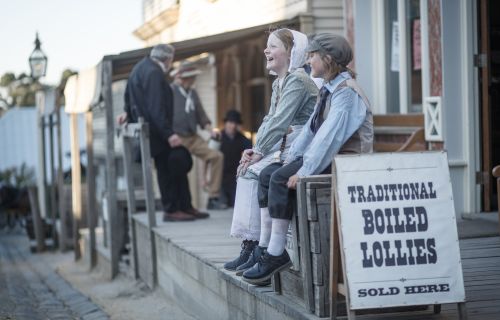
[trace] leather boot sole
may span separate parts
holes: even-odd
[[[245,269],[236,270],[236,271],[235,275],[238,276],[242,276],[245,271],[251,268],[247,268]]]
[[[270,281],[273,275],[292,266],[292,261],[288,261],[287,263],[279,267],[272,272],[270,274],[263,277],[254,279],[250,279],[246,278],[243,275],[242,279],[251,284],[259,286],[267,285]]]

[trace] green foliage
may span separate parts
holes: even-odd
[[[42,88],[41,84],[38,82],[31,82],[31,78],[25,77],[26,81],[23,82],[24,78],[14,86],[10,88],[10,94],[12,97],[15,105],[20,106],[34,106],[36,102],[35,97],[36,92]]]
[[[76,71],[69,69],[65,69],[62,74],[60,82],[57,88],[58,93],[59,97],[59,105],[65,105],[64,92],[64,91],[68,78],[73,75],[78,73]]]
[[[17,80],[21,80],[25,78],[29,78],[29,76],[27,74],[23,73],[22,73],[18,75]]]
[[[0,79],[0,86],[6,87],[10,85],[16,78],[15,79],[15,74],[10,72],[6,72]]]
[[[33,168],[29,167],[24,163],[19,167],[8,168],[0,172],[0,185],[10,185],[15,187],[20,188],[31,186],[36,184],[35,174]]]
[[[8,72],[0,77],[0,86],[8,87],[9,95],[12,99],[12,105],[19,106],[35,106],[36,101],[35,96],[37,91],[42,89],[40,82],[33,80],[30,76],[25,73],[22,73],[17,76],[12,72]],[[69,69],[65,69],[62,73],[60,82],[57,88],[59,96],[59,105],[64,105],[64,90],[69,77],[77,73],[76,71]],[[1,98],[5,99],[8,97],[3,97]]]

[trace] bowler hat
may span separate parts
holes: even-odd
[[[236,110],[229,110],[226,114],[224,120],[224,122],[231,121],[229,122],[234,122],[240,124],[242,124],[241,113]]]

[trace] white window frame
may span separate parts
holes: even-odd
[[[379,112],[383,114],[387,112],[387,81],[386,70],[390,62],[386,58],[386,52],[391,49],[386,46],[386,11],[388,3],[383,0],[370,1],[372,7],[374,26],[372,30],[373,37],[376,43],[381,45],[374,46],[373,51],[374,77],[374,100]],[[408,49],[410,43],[406,13],[409,1],[407,0],[397,0],[397,17],[399,25],[399,113],[403,114],[407,114],[409,110],[411,91],[411,56]],[[428,36],[428,13],[427,0],[420,0],[421,38],[421,61],[422,83],[422,102],[425,98],[430,96],[430,89],[429,80],[430,76],[429,63]]]

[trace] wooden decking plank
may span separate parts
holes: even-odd
[[[500,237],[488,237],[490,238],[466,239],[460,240],[460,247],[469,320],[500,320]],[[229,237],[229,233],[232,215],[225,212],[213,212],[209,219],[183,223],[163,223],[159,212],[157,216],[158,226],[155,231],[159,236],[199,259],[201,263],[207,263],[213,265],[218,270],[222,270],[224,262],[235,257],[239,253],[241,240]],[[432,310],[391,314],[363,315],[358,319],[370,319],[439,320],[458,319],[458,314],[456,304],[443,304],[441,314],[433,314]],[[246,284],[231,272],[222,271],[225,277],[228,275],[234,278],[230,281],[241,282],[241,288],[247,288]],[[148,219],[144,213],[143,217],[135,217],[144,222]],[[288,300],[290,304],[301,305],[296,301]],[[271,287],[266,290],[271,291]]]

